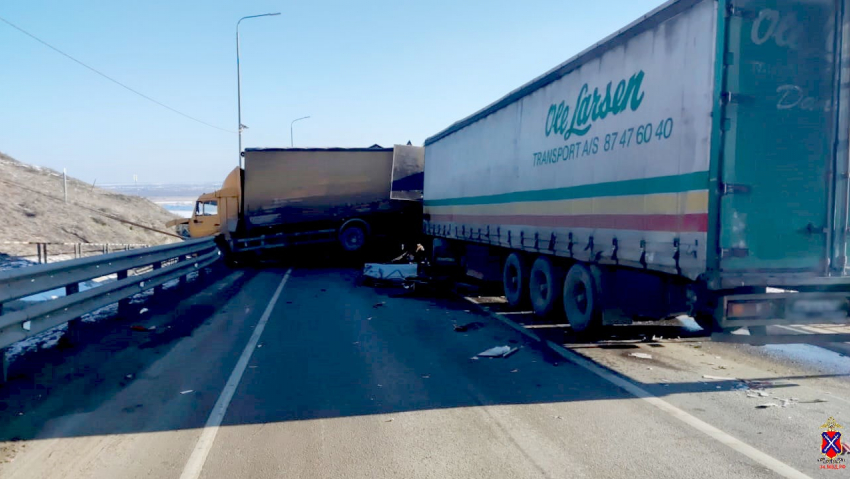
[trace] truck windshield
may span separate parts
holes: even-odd
[[[217,201],[210,201],[202,202],[200,201],[196,203],[196,216],[212,216],[217,215]]]

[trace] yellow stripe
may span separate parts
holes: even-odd
[[[699,190],[681,193],[672,193],[566,200],[475,205],[435,206],[426,206],[424,211],[428,214],[498,215],[575,215],[600,214],[681,214],[708,213],[708,190]]]

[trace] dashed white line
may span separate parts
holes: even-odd
[[[260,319],[233,370],[226,384],[213,408],[195,447],[181,474],[180,479],[197,479],[200,475],[221,424],[237,387],[262,334],[266,324],[292,271],[290,268],[285,274],[273,295],[268,305]]]

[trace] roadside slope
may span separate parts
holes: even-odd
[[[68,203],[63,203],[63,174],[50,169],[24,164],[0,152],[0,216],[4,219],[0,227],[0,253],[12,255],[35,255],[35,247],[31,245],[10,245],[5,242],[58,242],[81,243],[158,244],[171,242],[177,240],[162,234],[125,224],[97,214],[80,207],[85,206],[143,225],[163,230],[166,222],[177,217],[145,198],[120,194],[93,186],[68,176]]]

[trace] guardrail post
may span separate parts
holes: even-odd
[[[68,322],[67,331],[65,337],[66,341],[71,344],[79,344],[81,339],[81,335],[82,319],[76,318]],[[79,286],[78,282],[73,284],[66,285],[65,290],[66,296],[79,293]]]
[[[160,294],[164,291],[164,285],[159,285],[154,288],[154,296],[156,296]],[[162,262],[157,262],[153,264],[153,270],[156,271],[161,269],[162,267]]]
[[[130,297],[125,299],[119,300],[118,313],[119,316],[123,316],[127,314],[130,304]],[[117,280],[122,280],[128,278],[128,272],[129,271],[126,270],[117,272]]]
[[[8,382],[9,376],[8,378],[9,360],[7,354],[7,349],[0,349],[0,384],[4,384],[4,383]]]

